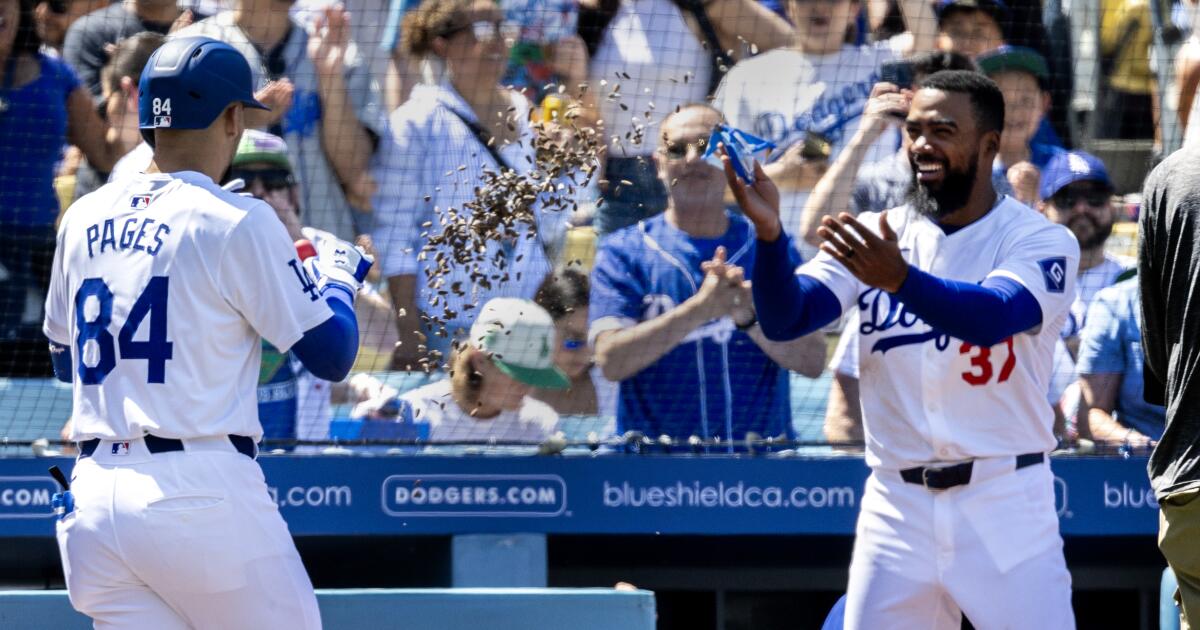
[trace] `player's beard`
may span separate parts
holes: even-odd
[[[913,210],[933,220],[937,220],[964,207],[970,198],[978,172],[978,153],[971,156],[966,170],[954,170],[944,161],[945,176],[936,189],[932,189],[919,181],[917,167],[910,162],[912,173],[909,189],[905,199]]]

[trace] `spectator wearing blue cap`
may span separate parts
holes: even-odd
[[[1080,333],[1084,329],[1091,304],[1101,290],[1112,285],[1131,268],[1132,263],[1107,253],[1104,246],[1111,233],[1116,214],[1112,199],[1114,188],[1104,163],[1096,156],[1083,152],[1061,152],[1050,159],[1040,176],[1037,208],[1049,219],[1068,227],[1079,242],[1081,253],[1075,297],[1061,334],[1061,342],[1056,349],[1054,382],[1051,388],[1051,403],[1066,422],[1066,434],[1088,438],[1088,411],[1077,377],[1075,361],[1079,353]]]
[[[1114,188],[1104,163],[1096,156],[1080,151],[1058,153],[1047,164],[1041,176],[1039,210],[1048,218],[1069,228],[1076,237],[1080,246],[1079,280],[1076,284],[1077,294],[1063,337],[1073,337],[1083,327],[1088,306],[1098,291],[1114,283],[1119,276],[1131,267],[1132,261],[1123,260],[1105,251],[1105,244],[1112,231],[1116,215],[1112,199]]]

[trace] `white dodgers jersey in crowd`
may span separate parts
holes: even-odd
[[[166,438],[191,438],[232,434],[260,438],[256,391],[261,358],[260,336],[283,351],[332,315],[298,261],[294,247],[273,210],[263,202],[223,190],[206,176],[192,171],[169,174],[145,174],[105,186],[75,203],[63,218],[58,238],[43,330],[51,341],[71,347],[74,389],[73,440],[138,438],[147,433]]]
[[[901,254],[915,267],[942,279],[978,283],[989,277],[1006,277],[1026,287],[1041,306],[1042,325],[987,348],[975,346],[933,329],[886,292],[863,284],[824,252],[796,271],[822,281],[838,298],[843,308],[858,310],[861,398],[868,466],[901,469],[932,462],[1050,451],[1055,447],[1052,411],[1046,400],[1054,349],[1073,298],[1079,259],[1079,244],[1067,228],[1050,222],[1034,210],[1004,195],[990,212],[977,221],[948,235],[935,223],[904,206],[887,212],[889,223],[898,236]],[[866,212],[858,221],[877,232],[880,215]]]

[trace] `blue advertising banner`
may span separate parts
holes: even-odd
[[[852,535],[867,469],[860,458],[774,458],[631,456],[508,457],[492,456],[329,457],[269,456],[260,459],[271,493],[295,536],[375,534],[540,533],[616,534],[777,535],[819,534]],[[1157,506],[1147,480],[1145,458],[1054,458],[1057,506],[1064,536],[1154,535],[1157,530]],[[45,470],[54,463],[68,471],[74,462],[68,459],[0,458],[0,537],[53,535],[50,496],[56,489]]]

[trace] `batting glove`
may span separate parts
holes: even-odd
[[[346,292],[352,301],[360,289],[374,261],[373,257],[360,248],[347,242],[332,238],[319,239],[315,244],[317,255],[304,261],[304,265],[316,282],[319,293],[323,295],[327,289],[335,287]]]

